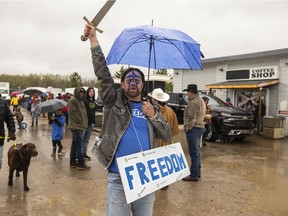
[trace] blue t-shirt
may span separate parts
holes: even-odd
[[[148,121],[146,117],[142,112],[142,102],[131,102],[132,110],[132,119],[129,124],[129,125],[122,137],[120,141],[113,160],[109,168],[109,170],[113,171],[114,172],[119,172],[116,160],[116,158],[135,153],[142,151],[140,150],[146,150],[150,149],[148,126]],[[138,135],[139,140],[138,142],[137,136]],[[134,122],[134,127],[133,125]],[[141,148],[142,145],[142,149]]]

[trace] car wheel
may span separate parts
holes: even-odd
[[[211,142],[214,142],[218,139],[219,135],[217,131],[213,125],[212,123],[211,125],[211,130],[207,133],[205,135],[204,140]]]

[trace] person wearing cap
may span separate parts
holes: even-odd
[[[87,24],[84,30],[84,35],[88,37],[90,41],[93,67],[96,76],[100,84],[99,91],[101,97],[105,108],[104,113],[104,123],[93,150],[98,160],[104,168],[108,170],[107,205],[106,215],[129,216],[131,211],[133,215],[139,215],[152,216],[155,197],[154,193],[149,194],[136,200],[129,204],[127,204],[126,198],[117,163],[116,158],[123,156],[129,155],[157,147],[156,139],[159,138],[166,142],[172,141],[172,132],[171,128],[160,113],[154,109],[153,105],[148,101],[142,101],[142,93],[145,92],[145,80],[143,72],[139,69],[130,67],[122,74],[120,88],[117,88],[108,67],[103,53],[97,38],[94,26]]]
[[[182,91],[187,91],[188,98],[189,102],[187,106],[184,111],[184,128],[186,132],[186,137],[189,151],[190,159],[191,157],[190,175],[182,179],[185,181],[197,181],[201,176],[201,164],[200,147],[201,137],[203,133],[204,125],[204,119],[206,111],[206,106],[202,98],[198,94],[198,90],[197,85],[193,84],[189,84],[187,88]]]
[[[74,97],[68,101],[68,109],[69,123],[68,127],[71,131],[72,133],[72,142],[70,150],[70,168],[76,168],[79,170],[88,170],[92,167],[86,165],[85,163],[84,152],[84,144],[83,139],[84,133],[88,127],[88,123],[87,114],[85,106],[83,99],[85,95],[85,89],[81,87],[76,87],[74,90]]]
[[[231,102],[230,98],[228,96],[225,100],[225,104],[232,107],[233,105]]]

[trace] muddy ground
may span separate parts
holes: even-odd
[[[209,143],[201,149],[202,161],[202,176],[200,182],[185,182],[181,180],[173,184],[165,191],[160,190],[156,192],[156,198],[153,216],[186,216],[191,215],[202,216],[284,216],[288,215],[288,139],[275,140],[263,138],[254,134],[242,142],[233,142],[228,144],[218,143]],[[71,138],[71,132],[66,128],[64,142],[64,154],[54,159],[50,156],[52,150],[51,137],[51,129],[46,120],[41,115],[38,128],[29,127],[25,130],[17,131],[17,142],[27,143],[32,142],[36,144],[39,152],[38,156],[32,159],[28,177],[29,192],[23,192],[22,176],[14,180],[14,186],[8,186],[8,169],[6,153],[11,143],[5,143],[3,167],[0,173],[0,216],[76,216],[105,215],[106,203],[106,196],[107,174],[93,157],[88,164],[92,166],[91,171],[80,171],[69,168],[69,153]],[[187,153],[187,148],[183,130],[177,139],[181,142],[189,163],[190,159]],[[26,123],[30,124],[30,116],[26,114]],[[93,141],[98,132],[95,131],[90,140]],[[89,147],[91,149],[93,143],[91,141]]]

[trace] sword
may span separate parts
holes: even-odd
[[[101,29],[97,28],[98,24],[100,23],[104,16],[105,16],[112,6],[116,1],[117,0],[107,0],[105,4],[102,7],[95,17],[94,16],[93,20],[90,22],[85,15],[83,18],[87,23],[87,24],[91,24],[95,27],[98,32],[102,33],[103,31]],[[88,35],[81,35],[81,39],[82,41],[86,41]]]

